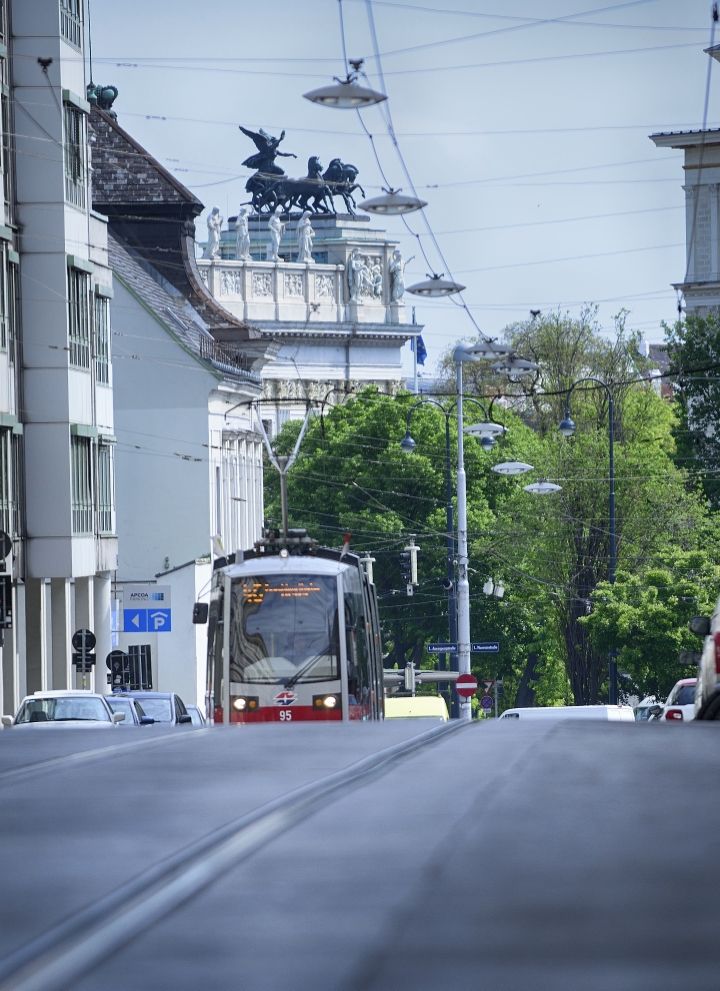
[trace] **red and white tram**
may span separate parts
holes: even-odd
[[[304,720],[363,720],[383,717],[383,671],[376,593],[358,556],[318,546],[300,531],[292,531],[287,541],[270,539],[259,542],[254,549],[216,561],[208,620],[207,716],[216,723],[285,722]]]

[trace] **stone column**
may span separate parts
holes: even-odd
[[[29,579],[25,584],[26,594],[25,598],[26,614],[26,658],[27,684],[26,689],[28,694],[52,688],[51,653],[51,627],[50,586],[45,579]]]
[[[708,185],[710,201],[710,242],[711,264],[711,279],[716,281],[720,276],[718,269],[718,239],[719,235],[718,224],[718,191],[720,187],[717,183]]]
[[[695,259],[696,255],[694,242],[695,238],[694,225],[694,202],[697,191],[697,187],[693,186],[684,186],[686,202],[686,257],[687,279],[690,282],[695,280]]]
[[[94,591],[93,576],[88,577],[79,577],[75,579],[75,611],[74,630],[87,629],[95,633],[94,600]],[[92,672],[85,676],[85,687],[93,691],[94,676]],[[78,674],[76,678],[78,687],[82,687],[82,674]]]
[[[68,689],[74,687],[73,682],[71,650],[72,620],[70,586],[70,580],[66,578],[56,578],[51,580],[50,591],[52,621],[51,625],[52,635],[52,688],[57,689]]]
[[[112,648],[111,619],[111,572],[101,572],[93,578],[94,616],[94,623],[93,630],[97,638],[96,651],[97,660],[94,671],[94,689],[97,693],[104,694],[108,693],[110,689],[107,683],[107,670],[106,659]]]

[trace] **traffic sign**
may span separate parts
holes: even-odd
[[[123,623],[125,632],[147,632],[147,609],[123,609]]]
[[[457,643],[433,643],[426,646],[427,652],[432,654],[447,653],[457,653],[458,646]]]
[[[478,684],[477,680],[472,674],[461,674],[458,678],[456,682],[457,693],[463,697],[468,698],[474,694],[477,690]]]
[[[482,653],[499,652],[500,647],[499,642],[477,642],[471,644],[471,652]]]
[[[96,636],[90,631],[82,628],[74,633],[71,640],[74,650],[78,652],[90,652],[96,646]]]
[[[106,664],[111,673],[110,678],[110,683],[114,686],[118,686],[122,687],[130,683],[130,656],[117,648],[108,654],[106,660]]]
[[[480,704],[483,710],[487,712],[491,710],[493,705],[493,699],[488,695],[483,695],[480,700]]]

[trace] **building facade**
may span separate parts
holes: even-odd
[[[114,495],[114,437],[109,310],[113,282],[107,262],[107,220],[92,209],[90,154],[84,54],[84,16],[82,0],[12,0],[1,5],[4,32],[2,117],[5,214],[1,255],[3,313],[0,332],[0,455],[5,523],[13,539],[12,576],[12,629],[6,631],[3,653],[3,710],[11,713],[24,693],[40,689],[75,687],[77,677],[72,666],[70,638],[75,628],[90,628],[97,635],[97,655],[104,659],[111,645],[111,575],[117,565]],[[86,686],[105,688],[104,666],[88,674]]]
[[[204,206],[123,129],[113,117],[95,105],[90,119],[93,130],[93,203],[109,220],[109,260],[115,291],[110,310],[113,336],[117,495],[118,566],[114,588],[114,646],[130,655],[134,686],[179,692],[187,703],[204,703],[206,651],[205,628],[192,626],[193,603],[209,596],[212,548],[223,552],[251,546],[260,537],[263,523],[262,454],[258,419],[253,407],[261,396],[261,369],[277,352],[279,346],[223,307],[208,291],[195,262],[194,219]]]
[[[285,227],[273,262],[268,213],[247,217],[249,247],[245,258],[238,258],[237,217],[230,218],[227,229],[222,231],[216,256],[197,259],[198,271],[211,294],[237,318],[251,323],[264,338],[281,343],[277,358],[263,368],[263,418],[274,434],[286,420],[304,417],[308,400],[334,403],[368,385],[375,385],[382,393],[393,394],[403,386],[402,347],[424,328],[407,320],[402,281],[404,264],[397,245],[384,230],[373,229],[369,217],[346,214],[313,214],[310,219],[314,233],[311,261],[299,261],[298,227],[302,214],[294,213],[280,218]]]

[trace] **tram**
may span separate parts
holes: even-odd
[[[208,618],[207,717],[216,723],[284,722],[307,720],[363,720],[383,718],[383,668],[376,591],[357,555],[319,546],[302,530],[289,530],[286,538],[273,531],[249,551],[241,551],[215,562]]]

